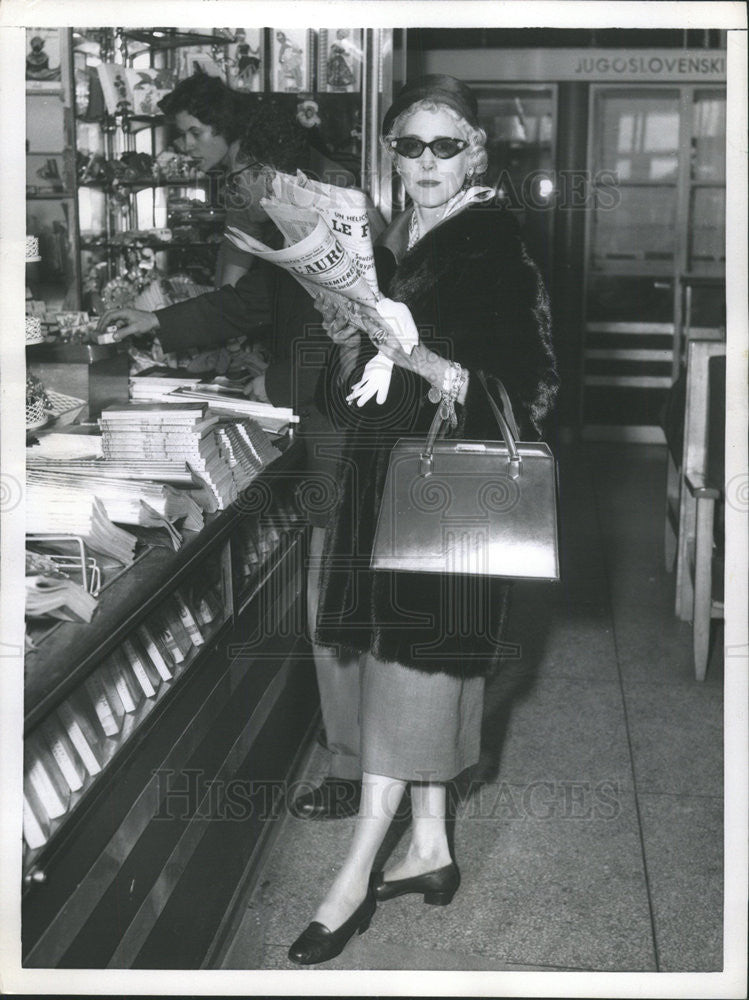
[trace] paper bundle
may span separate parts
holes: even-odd
[[[169,398],[174,401],[197,402],[207,403],[210,410],[223,415],[239,417],[251,417],[268,433],[280,434],[291,423],[299,423],[299,418],[291,409],[248,400],[242,394],[224,387],[205,385],[200,385],[193,388],[181,388],[174,391]]]
[[[380,296],[378,289],[373,255],[371,210],[366,195],[355,189],[344,189],[311,180],[300,172],[295,176],[279,173],[274,176],[272,197],[261,200],[261,205],[285,237],[288,246],[280,250],[273,250],[243,232],[232,227],[227,228],[228,237],[241,249],[286,269],[314,296],[322,291],[333,297],[354,316],[358,305],[365,304],[374,306]]]
[[[157,402],[165,400],[172,391],[181,387],[194,388],[202,381],[199,377],[163,372],[150,372],[146,371],[131,378],[129,383],[130,397],[133,401],[144,401]]]
[[[61,572],[52,559],[34,552],[26,551],[26,616],[31,617],[52,617],[64,620],[90,622],[97,605],[97,600],[89,594],[85,589]]]
[[[221,454],[215,432],[219,419],[214,415],[208,415],[206,405],[189,401],[178,405],[155,403],[133,403],[106,408],[98,421],[102,431],[102,448],[105,458],[117,462],[137,463],[146,471],[152,466],[161,468],[171,466],[176,471],[183,470],[188,464],[211,489],[219,507],[223,508],[236,499],[236,490],[230,469]]]
[[[280,455],[279,451],[274,447],[261,427],[253,420],[247,419],[240,422],[224,423],[217,432],[223,453],[231,469],[237,491],[241,492],[258,474],[267,465]]]
[[[199,530],[204,525],[201,509],[190,494],[163,483],[150,480],[133,480],[87,473],[35,468],[27,470],[27,481],[45,487],[52,496],[63,498],[84,495],[91,499],[99,498],[108,517],[113,522],[151,527],[165,527],[172,534],[169,526],[184,518],[184,527],[190,530]]]
[[[67,490],[59,492],[48,484],[29,481],[27,485],[26,504],[26,529],[28,534],[63,534],[81,537],[89,547],[126,565],[133,561],[136,540],[132,534],[112,523],[100,501],[85,493]]]

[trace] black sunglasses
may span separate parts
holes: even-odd
[[[398,154],[407,158],[419,158],[423,153],[425,148],[429,148],[438,159],[450,159],[469,146],[468,140],[446,137],[438,137],[429,142],[425,141],[413,136],[405,136],[390,140],[389,147]]]

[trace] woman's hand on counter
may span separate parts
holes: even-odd
[[[155,313],[129,308],[119,308],[107,311],[100,319],[97,326],[97,336],[108,332],[110,327],[117,327],[116,331],[111,331],[111,340],[118,341],[130,336],[154,333],[159,329],[159,321]]]

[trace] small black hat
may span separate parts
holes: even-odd
[[[476,97],[468,85],[450,75],[432,74],[417,78],[406,83],[396,96],[392,104],[385,115],[382,127],[382,135],[388,134],[395,119],[411,105],[421,100],[430,99],[446,105],[456,111],[473,127],[478,127],[478,107]]]

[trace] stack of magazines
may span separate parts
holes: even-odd
[[[175,371],[159,369],[151,369],[131,378],[129,383],[130,397],[133,401],[156,402],[168,399],[170,393],[181,387],[194,388],[201,382],[201,378],[187,374],[179,374]]]
[[[189,465],[210,487],[221,509],[236,499],[236,490],[230,468],[220,453],[215,431],[218,424],[218,416],[208,414],[206,404],[187,402],[179,405],[155,403],[133,403],[109,407],[102,412],[99,422],[102,432],[102,452],[105,459],[117,462],[137,462],[145,471],[152,465],[183,470]]]
[[[136,539],[131,533],[113,524],[100,500],[88,494],[75,490],[54,491],[47,484],[29,480],[26,495],[26,530],[28,534],[72,535],[82,538],[88,547],[111,557],[126,566],[133,561]]]
[[[241,391],[211,384],[201,384],[191,388],[183,387],[177,389],[169,395],[168,400],[174,403],[189,401],[207,403],[212,411],[231,417],[250,417],[256,421],[265,432],[278,435],[285,431],[290,423],[297,423],[299,419],[290,408],[278,407],[265,403],[248,400]]]
[[[217,431],[221,451],[231,469],[237,492],[241,492],[256,476],[264,467],[279,457],[279,452],[272,444],[267,435],[256,421],[249,418],[241,421],[223,421]]]
[[[97,605],[97,600],[82,587],[61,571],[51,558],[26,550],[26,614],[30,617],[51,617],[65,620],[90,622]]]
[[[183,521],[183,528],[197,532],[203,527],[203,516],[201,508],[187,491],[179,490],[165,483],[147,480],[133,481],[128,478],[108,475],[105,463],[101,463],[102,469],[100,473],[44,468],[28,468],[27,481],[45,492],[51,504],[73,502],[78,498],[89,503],[98,498],[110,520],[122,524],[139,525],[145,527],[165,528],[177,547],[181,544],[181,536],[172,528],[176,521]]]
[[[212,494],[215,508],[223,509],[230,504],[257,474],[280,454],[258,422],[247,417],[227,419],[211,412],[204,402],[189,401],[182,403],[133,403],[105,408],[99,421],[102,432],[102,451],[107,464],[114,463],[119,469],[125,462],[129,468],[140,468],[141,472],[153,470],[151,478],[157,479],[184,477],[186,469],[200,480]],[[166,498],[173,495],[167,489]]]

